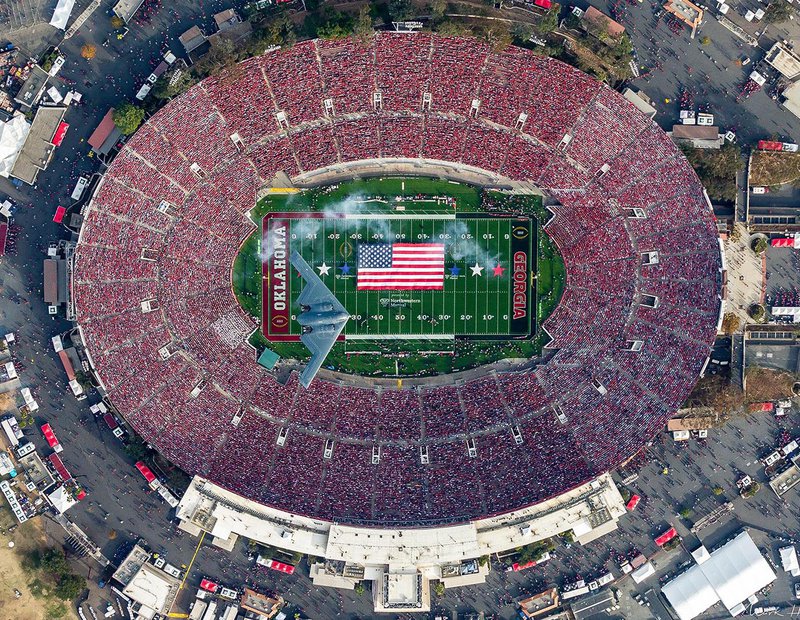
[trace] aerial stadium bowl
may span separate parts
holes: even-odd
[[[708,357],[721,310],[721,263],[714,219],[702,186],[688,163],[664,132],[614,91],[568,65],[514,47],[495,53],[473,40],[382,32],[366,45],[352,40],[307,42],[243,62],[229,72],[207,79],[165,106],[137,131],[108,169],[87,210],[76,256],[74,283],[78,322],[95,371],[110,399],[132,427],[171,461],[247,498],[285,511],[343,523],[407,526],[457,522],[510,511],[556,496],[618,465],[641,448],[685,400]],[[542,358],[403,382],[325,371],[306,390],[293,372],[284,377],[258,366],[251,340],[264,329],[238,302],[231,282],[236,255],[262,223],[252,216],[258,200],[275,188],[325,186],[359,177],[430,177],[525,194],[542,194],[551,216],[543,231],[561,253],[568,278],[559,304],[541,326],[550,338]]]

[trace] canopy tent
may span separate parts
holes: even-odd
[[[787,247],[796,249],[800,249],[800,236],[795,237],[775,238],[771,240],[772,247]]]
[[[638,568],[631,573],[632,579],[638,584],[654,574],[656,572],[654,567],[651,562],[647,562],[647,563]]]
[[[655,542],[659,547],[662,546],[677,536],[677,533],[674,527],[670,527],[667,531],[663,533],[655,539]]]
[[[770,308],[770,313],[775,317],[787,317],[791,318],[792,322],[796,323],[800,322],[800,307],[792,307],[774,306]]]
[[[662,592],[675,610],[681,620],[692,620],[720,600],[729,612],[736,608],[742,602],[775,580],[776,576],[746,531],[735,538],[715,551],[701,564],[696,565],[664,586]]]
[[[795,548],[793,545],[784,547],[779,550],[783,569],[794,577],[800,576],[800,564],[798,564],[798,557]]]
[[[18,113],[8,121],[4,123],[0,123],[0,176],[8,178],[28,135],[31,126],[21,113]]]
[[[56,28],[63,30],[65,30],[70,16],[76,0],[59,0],[56,6],[52,17],[49,23]]]
[[[48,495],[47,496],[50,502],[57,511],[61,514],[65,512],[71,507],[77,503],[65,486],[61,485]]]

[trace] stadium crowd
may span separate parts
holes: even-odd
[[[113,403],[133,427],[176,464],[253,499],[294,512],[359,523],[416,524],[465,519],[512,510],[558,494],[621,462],[646,442],[689,393],[709,353],[719,312],[720,265],[713,217],[695,173],[666,135],[618,94],[570,66],[514,47],[497,53],[475,41],[421,34],[380,33],[367,45],[351,40],[306,42],[245,61],[234,70],[207,79],[168,104],[140,128],[110,166],[86,214],[73,275],[78,318],[93,364]],[[317,379],[306,391],[294,375],[283,385],[258,365],[246,337],[257,325],[239,308],[231,289],[231,265],[240,245],[256,227],[247,216],[259,189],[281,171],[290,177],[334,164],[385,157],[441,160],[478,167],[503,177],[538,185],[559,201],[546,228],[565,260],[568,284],[560,305],[545,323],[555,353],[545,364],[519,372],[493,372],[449,385],[401,389],[356,387]]]

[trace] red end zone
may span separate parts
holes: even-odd
[[[319,219],[331,217],[328,213],[307,213],[285,212],[283,213],[269,213],[262,219],[262,250],[264,258],[262,265],[262,333],[269,339],[275,341],[299,341],[300,334],[290,334],[291,310],[291,267],[289,260],[291,249],[291,228],[293,220],[310,218]]]

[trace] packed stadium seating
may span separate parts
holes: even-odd
[[[153,115],[128,142],[110,166],[86,213],[73,275],[78,322],[96,370],[117,409],[143,437],[190,474],[201,474],[244,496],[291,512],[355,523],[412,525],[458,521],[513,510],[557,495],[614,466],[637,451],[685,399],[709,353],[720,308],[720,266],[714,220],[697,177],[670,139],[617,93],[568,65],[515,48],[496,53],[476,41],[425,34],[380,33],[371,40],[310,41],[245,61],[231,71],[206,79]],[[290,179],[326,166],[382,157],[445,161],[480,168],[502,179],[538,185],[558,201],[546,229],[565,259],[567,286],[558,308],[543,325],[553,339],[544,363],[510,371],[486,370],[480,377],[398,389],[396,385],[317,380],[306,391],[293,373],[284,384],[259,366],[246,336],[257,327],[240,309],[231,289],[231,265],[241,244],[256,227],[245,215],[254,205],[257,189],[284,172]],[[643,264],[642,253],[658,251],[658,263]],[[659,299],[655,307],[645,307],[644,295]],[[632,208],[643,209],[644,217],[631,217]]]

